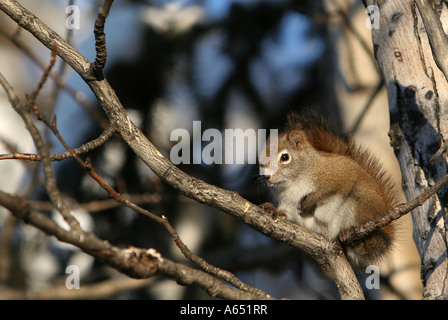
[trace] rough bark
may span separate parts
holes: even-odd
[[[386,89],[378,65],[373,54],[372,33],[366,26],[368,19],[364,5],[359,0],[349,0],[339,1],[327,0],[326,4],[328,16],[333,17],[327,24],[330,31],[328,46],[329,56],[334,58],[333,66],[338,72],[329,73],[332,86],[331,90],[335,90],[336,97],[341,115],[341,123],[345,130],[351,132],[358,143],[364,146],[378,158],[385,169],[391,174],[393,179],[397,184],[401,184],[401,174],[399,164],[390,144],[389,131],[389,112]],[[422,287],[420,279],[420,259],[412,237],[412,220],[411,215],[405,215],[395,222],[396,227],[400,230],[399,236],[390,255],[379,264],[382,275],[388,279],[390,286],[384,286],[385,290],[380,291],[382,298],[421,299]],[[406,198],[402,193],[402,203]]]
[[[414,1],[393,0],[385,1],[370,1],[365,1],[365,5],[377,5],[379,9],[379,28],[372,30],[372,34],[375,56],[379,64],[387,88],[389,108],[391,117],[391,138],[402,172],[404,190],[408,201],[447,174],[446,154],[432,164],[429,160],[437,151],[448,134],[448,90],[447,81],[434,59],[434,53],[441,50],[432,50],[427,31],[423,23],[419,10]],[[414,226],[414,239],[421,258],[422,269],[421,274],[424,288],[423,299],[448,299],[447,226],[448,191],[446,186],[422,206],[412,211]],[[428,8],[429,3],[425,1],[421,4],[427,9],[434,10],[446,27],[447,8],[442,1],[436,9]],[[433,46],[443,46],[442,42],[432,42]]]

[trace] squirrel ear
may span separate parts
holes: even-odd
[[[288,137],[287,137],[289,141],[294,147],[297,151],[298,150],[303,141],[303,132],[302,132],[298,130],[293,130],[288,133]]]
[[[287,130],[292,130],[295,128],[299,129],[303,126],[300,125],[303,120],[301,116],[298,112],[292,111],[290,111],[287,115],[287,124],[286,126]]]

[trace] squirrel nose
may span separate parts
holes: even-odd
[[[264,179],[269,180],[271,176],[272,175],[263,175]]]

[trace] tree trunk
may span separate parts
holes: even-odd
[[[396,0],[380,1],[366,0],[366,6],[374,5],[372,13],[372,36],[375,55],[380,67],[387,88],[391,125],[390,135],[400,165],[403,178],[403,188],[409,201],[447,174],[446,154],[440,157],[432,165],[429,160],[439,149],[442,141],[448,137],[448,88],[447,81],[435,62],[426,30],[415,2],[408,0]],[[423,205],[412,212],[414,227],[414,239],[421,258],[422,269],[421,275],[424,288],[423,299],[448,299],[447,226],[448,187],[445,187]],[[447,22],[448,9],[442,1],[435,10],[446,28]],[[442,43],[432,43],[437,46]]]
[[[327,24],[329,29],[328,46],[329,56],[335,58],[330,60],[335,60],[333,68],[338,71],[332,73],[331,84],[336,96],[341,114],[341,123],[346,130],[352,133],[357,142],[367,148],[378,158],[385,169],[391,173],[393,179],[397,184],[401,184],[401,174],[398,162],[390,143],[388,135],[390,125],[389,120],[389,112],[386,89],[376,60],[373,53],[373,46],[371,40],[371,30],[365,26],[368,19],[364,5],[358,0],[346,0],[342,1],[326,0],[326,11],[328,16],[332,17]],[[382,275],[388,279],[391,288],[384,286],[385,290],[380,290],[381,298],[388,299],[421,299],[422,287],[420,279],[420,259],[412,237],[412,220],[411,215],[406,215],[395,223],[400,232],[392,254],[379,265]],[[405,197],[402,193],[401,197],[405,202]]]

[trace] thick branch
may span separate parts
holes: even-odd
[[[165,216],[160,217],[140,207],[123,197],[101,178],[93,168],[89,161],[84,161],[78,156],[75,153],[61,136],[56,124],[56,117],[51,124],[40,111],[36,104],[33,109],[34,114],[51,130],[56,137],[67,150],[70,154],[105,191],[118,202],[123,204],[152,219],[161,224],[165,227],[184,256],[196,263],[204,270],[226,281],[240,290],[253,294],[262,298],[271,297],[261,290],[248,285],[240,280],[231,273],[216,267],[210,264],[203,259],[191,252],[179,237],[177,233],[168,221]],[[37,90],[36,97],[39,91]]]
[[[118,248],[112,245],[107,241],[100,239],[90,232],[84,232],[82,237],[76,236],[73,232],[63,229],[52,220],[46,216],[35,211],[30,210],[29,202],[9,194],[0,190],[0,205],[8,209],[13,215],[38,228],[48,234],[56,237],[61,241],[75,245],[85,252],[102,260],[111,266],[133,278],[144,279],[160,274],[175,280],[178,284],[187,285],[197,284],[213,297],[225,299],[259,299],[262,297],[247,292],[238,290],[230,287],[218,278],[203,271],[192,268],[172,261],[163,257],[153,249],[144,249],[132,247],[125,249]]]

